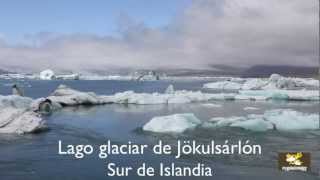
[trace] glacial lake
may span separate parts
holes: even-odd
[[[213,101],[214,104],[221,105],[221,107],[206,106],[202,103],[161,105],[126,105],[112,104],[97,106],[81,106],[64,108],[46,117],[50,130],[39,134],[23,135],[0,135],[0,180],[24,180],[63,179],[144,179],[136,176],[116,178],[106,176],[106,166],[108,162],[113,162],[120,166],[137,166],[145,163],[157,167],[161,162],[168,165],[172,162],[181,166],[187,165],[191,166],[202,163],[213,168],[214,176],[209,178],[189,177],[182,177],[178,179],[210,179],[243,180],[251,179],[268,180],[300,180],[319,179],[320,165],[320,130],[280,131],[255,132],[238,128],[228,127],[213,129],[199,127],[181,134],[163,134],[146,132],[142,130],[143,125],[155,116],[161,116],[179,113],[194,113],[201,121],[206,121],[213,117],[244,116],[250,114],[263,114],[266,110],[279,109],[290,109],[307,113],[319,113],[319,102],[279,101]],[[184,156],[176,160],[173,155],[155,155],[148,151],[142,156],[118,156],[112,155],[102,161],[95,155],[91,155],[79,160],[71,156],[64,156],[58,155],[58,141],[62,140],[65,144],[88,144],[95,145],[104,144],[109,139],[115,144],[125,144],[129,141],[139,144],[147,144],[152,145],[161,140],[166,143],[174,146],[177,140],[195,140],[200,143],[208,143],[212,140],[223,143],[226,139],[233,142],[240,140],[249,140],[253,143],[262,145],[262,155],[258,156],[234,155],[192,156]],[[24,89],[25,95],[33,98],[46,97],[61,84],[65,84],[77,90],[94,92],[98,94],[110,94],[130,90],[137,92],[164,92],[169,84],[173,84],[175,89],[202,90],[202,85],[208,81],[182,81],[178,82],[166,81],[146,82],[122,81],[48,81],[28,80],[22,81],[0,80],[0,95],[6,95],[11,94],[11,83],[17,83]],[[311,171],[306,173],[302,172],[282,172],[278,170],[277,153],[288,151],[302,151],[311,153]],[[244,107],[257,107],[257,110],[244,110]],[[171,179],[162,177],[152,177],[152,179]]]

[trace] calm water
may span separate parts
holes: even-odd
[[[34,135],[0,135],[0,180],[57,179],[115,179],[106,176],[106,162],[113,162],[124,166],[129,165],[134,167],[144,162],[156,167],[160,162],[167,163],[174,162],[178,165],[194,165],[199,162],[211,166],[215,172],[213,179],[286,179],[319,179],[320,161],[320,130],[309,131],[285,132],[270,131],[257,133],[236,128],[204,129],[198,128],[179,135],[175,134],[162,134],[146,133],[141,130],[142,126],[153,117],[178,113],[193,113],[200,119],[204,121],[212,117],[225,116],[236,116],[249,114],[242,108],[247,106],[260,107],[259,111],[252,111],[252,113],[262,113],[266,110],[282,108],[288,108],[304,112],[319,113],[319,102],[261,102],[239,101],[217,101],[216,104],[221,104],[223,108],[207,107],[200,103],[176,105],[109,105],[89,107],[70,107],[54,113],[46,118],[50,127],[50,131]],[[200,143],[207,143],[211,140],[222,142],[227,139],[231,141],[249,140],[262,146],[262,156],[185,156],[178,160],[171,156],[160,156],[154,155],[149,152],[142,156],[109,156],[107,160],[100,160],[94,154],[78,160],[70,156],[58,156],[58,140],[62,140],[66,144],[87,144],[98,145],[110,140],[114,143],[121,144],[131,141],[140,144],[154,144],[159,140],[174,145],[178,139],[196,140]],[[139,92],[163,92],[170,83],[178,89],[200,90],[204,82],[162,82],[92,81],[20,81],[19,85],[24,87],[26,95],[34,98],[47,96],[61,83],[66,84],[76,89],[95,92],[99,94],[110,94],[121,91],[132,90]],[[302,151],[311,152],[312,158],[312,172],[306,173],[291,172],[291,173],[277,171],[277,153],[282,151]],[[0,94],[11,94],[10,86],[12,81],[2,81],[0,83]],[[131,177],[126,179],[141,179],[141,177]],[[164,179],[158,176],[151,179]],[[193,177],[188,179],[202,179]]]

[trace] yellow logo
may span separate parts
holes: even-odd
[[[310,153],[304,152],[282,152],[278,154],[278,161],[279,169],[285,171],[297,171],[295,170],[302,171],[309,171],[310,169],[311,161],[311,157]]]
[[[301,161],[301,159],[303,156],[304,155],[300,152],[298,152],[294,154],[287,153],[286,156],[286,163],[287,161],[289,165],[300,166],[304,163]]]

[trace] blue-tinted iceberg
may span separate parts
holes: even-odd
[[[144,131],[148,131],[160,133],[181,133],[187,130],[193,129],[194,128],[198,125],[202,123],[201,122],[194,114],[190,113],[185,113],[187,114],[177,114],[166,116],[160,116],[152,118],[149,122],[144,125],[143,128]]]
[[[276,110],[271,110],[267,111],[263,114],[252,114],[247,116],[235,117],[216,117],[211,119],[210,122],[211,122],[210,127],[227,127],[225,126],[234,127],[238,127],[254,131],[258,131],[277,130],[281,131],[300,130],[306,130],[319,129],[319,114],[311,114],[299,112],[293,110],[287,109],[278,109]]]

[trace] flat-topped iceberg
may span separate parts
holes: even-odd
[[[191,113],[181,114],[176,114],[165,116],[158,116],[153,118],[143,126],[143,131],[149,131],[161,133],[182,133],[187,130],[193,129],[198,126],[211,129],[226,127],[235,127],[242,128],[247,130],[256,131],[265,131],[272,130],[283,131],[306,130],[312,130],[319,129],[319,115],[315,113],[311,114],[300,112],[289,109],[277,109],[273,110],[269,110],[262,114],[250,114],[247,116],[218,117],[211,118],[209,121],[201,121]]]
[[[56,79],[67,80],[79,80],[80,79],[80,75],[76,73],[77,74],[72,74],[60,75],[56,75]]]
[[[244,97],[248,97],[248,98],[252,97],[259,98],[271,99],[278,100],[276,99],[283,100],[294,100],[299,101],[297,100],[304,101],[319,101],[319,91],[317,90],[308,90],[302,89],[304,90],[245,90],[239,91],[238,99],[239,98]]]
[[[259,110],[259,108],[255,107],[248,107],[250,106],[242,108],[246,111],[250,111]]]
[[[272,99],[295,100],[304,100],[308,101],[319,100],[318,91],[312,90],[273,90],[275,91],[267,90],[257,90],[239,91],[239,94],[233,93],[204,93],[200,91],[191,91],[181,90],[173,91],[171,90],[166,93],[136,93],[133,91],[128,91],[116,93],[112,95],[98,95],[92,92],[83,92],[72,89],[65,85],[61,85],[46,99],[50,99],[52,102],[57,103],[63,106],[88,105],[92,105],[109,104],[115,103],[116,104],[137,104],[141,105],[158,104],[177,104],[199,102],[205,102],[219,100],[267,100]]]
[[[242,85],[242,84],[236,82],[228,81],[217,81],[219,82],[207,83],[202,86],[205,88],[211,89],[224,90],[237,90],[241,89]]]
[[[160,116],[152,118],[149,122],[144,125],[143,128],[144,131],[148,131],[162,133],[181,133],[187,130],[195,128],[197,125],[201,124],[201,122],[194,114],[190,113],[185,113],[187,114],[177,114],[166,116]]]
[[[319,114],[310,114],[299,112],[293,110],[287,109],[278,109],[276,110],[271,110],[267,111],[263,114],[258,115],[256,114],[252,114],[247,116],[235,117],[217,117],[210,119],[210,127],[227,127],[225,126],[234,127],[238,127],[254,131],[258,131],[277,130],[281,131],[298,130],[306,130],[319,129]]]
[[[204,84],[203,87],[205,88],[223,90],[240,90],[238,89],[247,90],[276,90],[280,89],[287,90],[294,90],[308,88],[319,88],[319,81],[311,78],[300,78],[284,77],[280,75],[276,74],[272,74],[269,78],[252,78],[242,79],[238,81],[230,80],[224,81],[220,81],[209,83]]]

